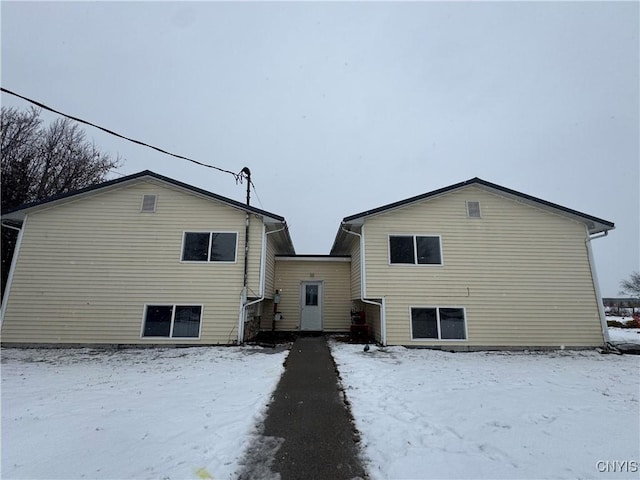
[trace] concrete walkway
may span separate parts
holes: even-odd
[[[357,436],[351,417],[338,386],[336,370],[325,337],[299,337],[294,343],[287,359],[285,371],[274,393],[273,400],[268,409],[264,425],[263,437],[256,439],[249,449],[244,471],[240,473],[240,478],[273,478],[279,473],[281,480],[345,479],[366,478],[366,473],[359,460]]]

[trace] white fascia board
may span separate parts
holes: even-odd
[[[351,257],[340,257],[318,256],[308,256],[302,255],[300,256],[276,256],[275,259],[277,261],[293,261],[316,262],[343,262],[347,263],[351,262]]]

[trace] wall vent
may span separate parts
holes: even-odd
[[[146,213],[153,213],[156,211],[157,195],[144,195],[143,198],[142,203],[141,212]]]
[[[481,216],[480,207],[480,203],[477,201],[468,201],[466,202],[467,208],[467,214],[469,218],[480,218]]]

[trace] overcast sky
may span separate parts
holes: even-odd
[[[617,296],[619,281],[640,268],[639,73],[638,3],[543,2],[539,3],[306,3],[129,2],[33,3],[1,2],[2,52],[2,86],[66,112],[170,151],[234,171],[250,167],[258,195],[251,204],[286,217],[298,253],[329,253],[342,217],[476,177],[614,222],[617,228],[606,237],[592,242],[603,296]],[[148,169],[243,202],[245,185],[236,185],[233,177],[171,158],[87,127],[86,132],[104,150],[125,157],[121,175]],[[2,93],[2,105],[25,107],[29,104]]]

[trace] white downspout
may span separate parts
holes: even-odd
[[[244,333],[244,317],[247,297],[246,292],[247,291],[246,287],[243,287],[240,297],[240,303],[238,324],[238,328],[237,345],[242,345],[243,341]]]
[[[15,246],[7,280],[0,310],[0,329],[3,324],[7,306],[10,291],[18,257],[21,246],[23,235],[27,219],[25,215],[21,229],[4,223],[2,223],[2,226],[18,231],[18,235]]]
[[[238,339],[238,344],[241,345],[243,341],[244,333],[244,319],[247,306],[248,307],[264,300],[265,296],[266,258],[267,236],[276,233],[280,232],[286,229],[286,226],[280,229],[269,232],[266,232],[266,226],[263,222],[262,241],[262,247],[260,265],[259,298],[250,302],[246,303],[246,291],[241,297],[239,321],[238,332],[239,332]]]
[[[385,347],[387,343],[386,334],[386,308],[385,297],[383,296],[380,303],[365,298],[366,294],[366,279],[365,256],[365,252],[364,239],[363,235],[353,231],[345,229],[341,224],[341,228],[345,233],[354,235],[359,237],[360,247],[360,252],[361,286],[360,284],[361,292],[361,296],[360,300],[364,303],[378,306],[380,309],[380,314],[381,344]],[[363,227],[363,233],[364,231],[364,225]]]
[[[596,297],[603,336],[605,344],[609,343],[610,339],[605,315],[604,308],[595,266],[594,259],[591,247],[591,240],[604,237],[608,235],[608,231],[604,231],[601,235],[589,236],[588,227],[587,230],[587,238],[585,242],[587,250],[590,269]]]
[[[383,296],[381,300],[381,332],[382,346],[386,346],[387,344],[387,340],[386,317],[386,297]]]

